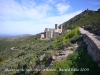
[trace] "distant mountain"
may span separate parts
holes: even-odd
[[[27,36],[33,36],[30,34],[23,34],[18,36],[22,37]]]
[[[16,41],[14,40],[19,41],[17,40],[21,41],[34,36],[34,35],[27,34],[23,34],[23,35],[12,36],[8,35],[4,35],[0,36],[0,40],[9,41]]]
[[[14,35],[16,36],[12,35],[14,36],[10,35],[0,35],[0,38],[16,38],[28,36],[33,36],[30,34],[24,34],[20,35]]]
[[[23,34],[23,36],[31,36],[31,34]]]

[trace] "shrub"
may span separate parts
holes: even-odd
[[[79,35],[80,35],[78,26],[77,28],[74,29],[68,33],[62,36],[62,37],[55,41],[55,46],[57,47],[61,47],[62,48],[63,43],[65,45],[66,43],[66,45],[70,44],[71,41],[74,40],[78,39]]]

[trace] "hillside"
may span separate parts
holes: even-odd
[[[100,10],[96,11],[90,10],[88,9],[86,10],[67,21],[62,24],[63,26],[63,32],[60,36],[46,40],[42,40],[38,39],[35,35],[33,36],[24,37],[16,38],[2,38],[2,40],[0,40],[0,74],[3,75],[40,75],[67,75],[65,74],[72,75],[99,75],[100,73],[100,69],[97,64],[97,63],[93,61],[90,55],[88,55],[87,50],[87,46],[85,42],[83,40],[83,35],[80,34],[79,27],[82,26],[80,27],[84,26],[85,29],[93,33],[100,35],[100,14]],[[61,69],[76,68],[77,68],[81,70],[82,71],[59,71],[60,67]],[[63,51],[70,51],[73,53],[66,58],[65,57],[61,59],[59,58],[64,55]],[[50,71],[41,71],[46,68],[53,69],[57,70],[52,72]],[[52,56],[57,56],[58,54],[59,59],[55,60],[52,59]],[[67,30],[68,29],[72,30],[70,32],[66,32]],[[36,69],[38,70],[35,70]]]
[[[97,33],[95,34],[98,34],[100,29],[100,21],[99,23],[100,19],[100,10],[99,9],[96,11],[90,10],[88,9],[84,11],[78,15],[77,15],[68,21],[63,23],[63,26],[64,30],[68,29],[72,29],[78,26],[83,26],[87,29],[95,33],[95,30],[97,30]]]

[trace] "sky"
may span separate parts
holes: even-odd
[[[94,10],[98,10],[96,9],[100,8],[100,0],[0,0],[0,35],[16,35],[29,34],[33,35],[44,31],[45,28],[54,28],[56,23],[57,24],[59,24],[57,25],[64,23],[66,21],[67,21],[76,15],[87,9]]]

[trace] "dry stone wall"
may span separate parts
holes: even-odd
[[[100,36],[94,35],[96,34],[91,33],[86,30],[85,30],[82,28],[78,29],[80,30],[81,34],[83,34],[84,41],[85,41],[88,46],[88,52],[92,57],[93,60],[97,62],[99,67],[100,67]]]

